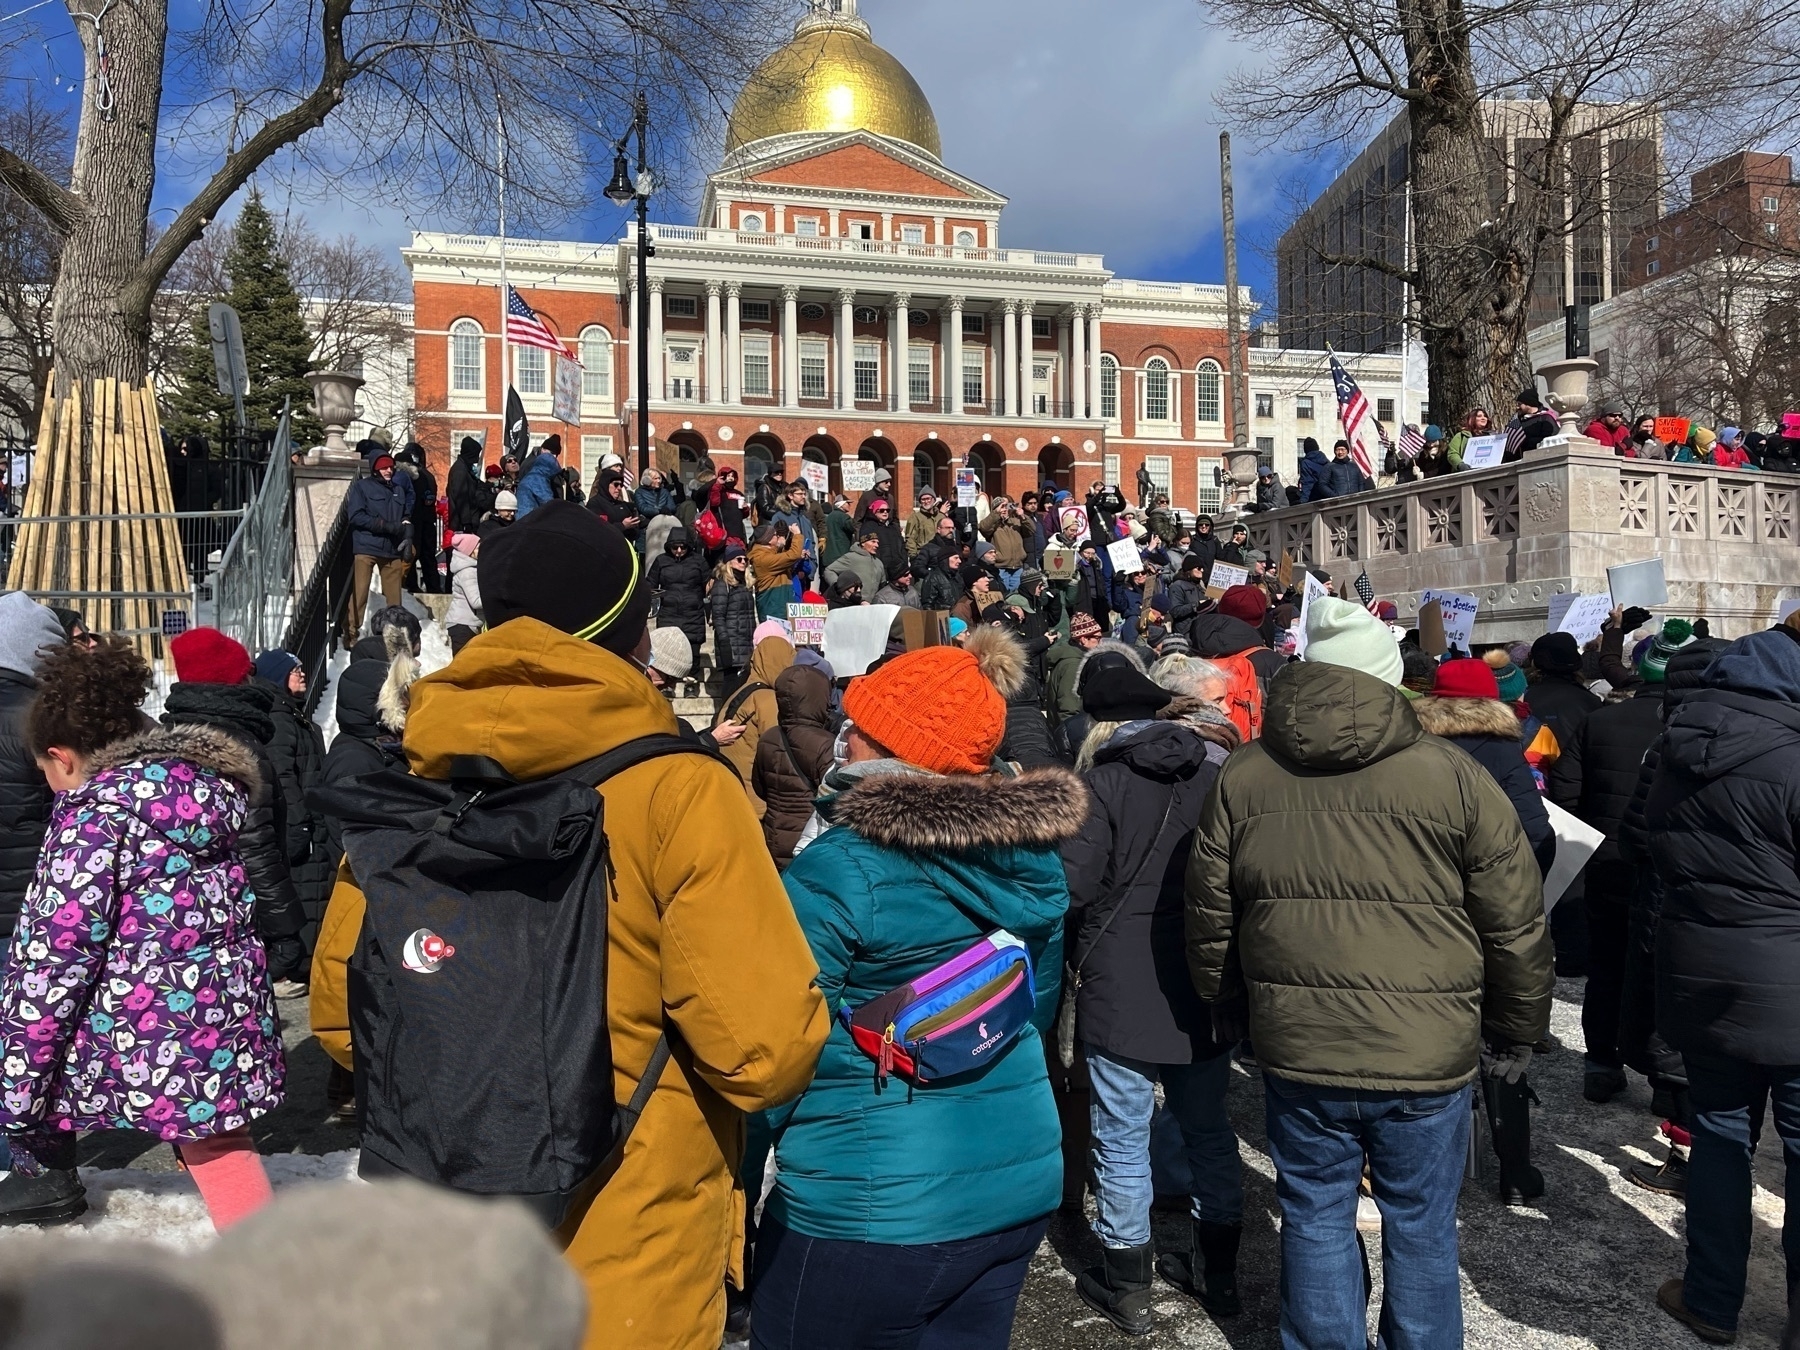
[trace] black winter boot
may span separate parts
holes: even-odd
[[[29,1224],[50,1225],[68,1223],[82,1215],[88,1208],[84,1188],[74,1167],[65,1169],[47,1168],[32,1177],[13,1170],[0,1180],[0,1227]]]
[[[1235,1282],[1237,1255],[1242,1232],[1241,1226],[1194,1220],[1191,1225],[1192,1248],[1190,1253],[1167,1252],[1157,1259],[1157,1270],[1168,1282],[1196,1299],[1206,1311],[1216,1317],[1236,1316],[1243,1310]]]
[[[1537,1100],[1527,1078],[1522,1075],[1516,1083],[1508,1083],[1503,1078],[1487,1077],[1482,1080],[1495,1151],[1500,1163],[1499,1196],[1506,1204],[1536,1200],[1544,1194],[1545,1184],[1541,1172],[1531,1164],[1529,1103]]]
[[[1148,1335],[1153,1328],[1152,1310],[1153,1246],[1147,1243],[1138,1247],[1103,1250],[1103,1265],[1086,1269],[1078,1276],[1077,1291],[1082,1299],[1121,1330],[1131,1335]]]

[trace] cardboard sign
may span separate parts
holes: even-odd
[[[1042,559],[1042,570],[1049,581],[1072,581],[1076,574],[1078,555],[1075,550],[1057,547],[1045,549]]]
[[[956,503],[959,508],[971,508],[976,506],[980,489],[978,472],[972,469],[959,469],[956,473]]]
[[[567,425],[579,425],[582,419],[581,415],[584,369],[580,361],[558,352],[555,356],[552,416]]]
[[[1545,912],[1548,916],[1576,876],[1605,839],[1604,835],[1545,797],[1543,802],[1552,824],[1556,847],[1553,863],[1543,882]]]
[[[823,648],[825,627],[830,607],[824,604],[806,604],[790,603],[787,607],[787,616],[793,645]]]
[[[1222,591],[1231,587],[1248,584],[1249,573],[1246,567],[1215,560],[1212,564],[1208,576],[1208,588],[1217,588]]]
[[[1287,550],[1283,548],[1277,570],[1277,580],[1284,593],[1293,585],[1293,578],[1295,563],[1293,555]]]
[[[902,607],[900,616],[905,647],[907,651],[915,651],[926,647],[948,645],[948,612],[940,610],[926,611]]]
[[[900,606],[868,604],[841,608],[829,612],[824,629],[824,653],[838,678],[860,676],[885,653],[890,629]]]
[[[1657,557],[1631,563],[1609,566],[1607,572],[1610,595],[1614,605],[1650,608],[1668,603],[1668,594],[1662,558]]]
[[[1143,561],[1136,543],[1129,539],[1122,539],[1108,545],[1106,551],[1115,573],[1128,576],[1143,570]]]
[[[873,462],[860,459],[849,459],[840,461],[840,473],[843,487],[846,492],[865,492],[873,489],[876,466]]]
[[[829,491],[829,471],[827,465],[810,461],[803,461],[800,467],[802,479],[815,499],[825,499]]]
[[[1305,576],[1300,611],[1297,619],[1296,638],[1294,652],[1297,657],[1304,659],[1306,644],[1306,625],[1311,605],[1316,598],[1329,597],[1330,593],[1328,586],[1317,578],[1309,571]]]
[[[1680,417],[1657,417],[1654,422],[1654,437],[1666,445],[1683,443],[1687,440],[1691,425],[1689,419]]]
[[[1598,637],[1613,607],[1612,596],[1605,594],[1591,595],[1574,595],[1563,614],[1555,623],[1552,631],[1568,633],[1574,637],[1578,645],[1584,645]]]
[[[1448,643],[1445,635],[1442,608],[1439,602],[1434,600],[1420,604],[1417,619],[1421,650],[1426,654],[1435,658],[1444,655],[1448,650]]]
[[[1463,453],[1463,464],[1466,469],[1484,469],[1497,467],[1502,463],[1505,449],[1505,435],[1490,435],[1468,438]]]
[[[1421,593],[1421,605],[1435,600],[1439,604],[1442,616],[1444,635],[1449,646],[1465,651],[1470,650],[1474,625],[1479,603],[1477,596],[1447,591],[1427,590]]]

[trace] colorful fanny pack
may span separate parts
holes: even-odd
[[[994,1059],[1027,1026],[1035,1008],[1035,984],[1026,944],[1005,930],[997,930],[957,956],[912,981],[856,1008],[840,1007],[839,1016],[859,1049],[877,1063],[880,1082],[896,1071],[914,1083],[934,1082],[981,1068]]]

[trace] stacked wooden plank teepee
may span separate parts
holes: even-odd
[[[149,657],[161,656],[161,610],[190,586],[174,505],[153,390],[102,377],[45,402],[32,472],[7,578],[8,588],[33,592],[46,602],[81,609],[94,631],[135,632],[140,649]]]

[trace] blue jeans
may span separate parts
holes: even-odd
[[[1150,1215],[1152,1202],[1151,1138],[1155,1082],[1162,1080],[1169,1112],[1178,1124],[1184,1142],[1195,1218],[1207,1222],[1236,1225],[1242,1221],[1243,1190],[1236,1137],[1226,1113],[1225,1097],[1231,1057],[1225,1053],[1192,1065],[1160,1065],[1124,1058],[1088,1044],[1086,1058],[1092,1088],[1091,1127],[1097,1202],[1096,1231],[1108,1248],[1138,1247],[1151,1241]]]
[[[1455,1209],[1465,1166],[1471,1113],[1469,1088],[1429,1095],[1311,1087],[1264,1072],[1267,1131],[1282,1212],[1281,1330],[1283,1350],[1367,1350],[1366,1300],[1362,1259],[1356,1238],[1357,1189],[1366,1153],[1382,1222],[1384,1289],[1378,1344],[1382,1350],[1438,1350],[1463,1344]]]
[[[795,1233],[769,1218],[763,1222],[757,1245],[752,1316],[752,1350],[1007,1350],[1018,1298],[1031,1258],[1045,1234],[1047,1217],[979,1238],[931,1244],[894,1245],[814,1238]]]
[[[1023,568],[1014,569],[1000,568],[998,570],[1004,592],[1008,594],[1016,592],[1020,584]]]
[[[1783,1146],[1789,1202],[1782,1231],[1790,1298],[1800,1280],[1800,1066],[1766,1066],[1713,1054],[1685,1053],[1692,1115],[1692,1142],[1687,1193],[1687,1257],[1683,1299],[1692,1314],[1721,1329],[1736,1330],[1744,1295],[1751,1236],[1752,1155],[1765,1099],[1772,1098],[1774,1124]]]

